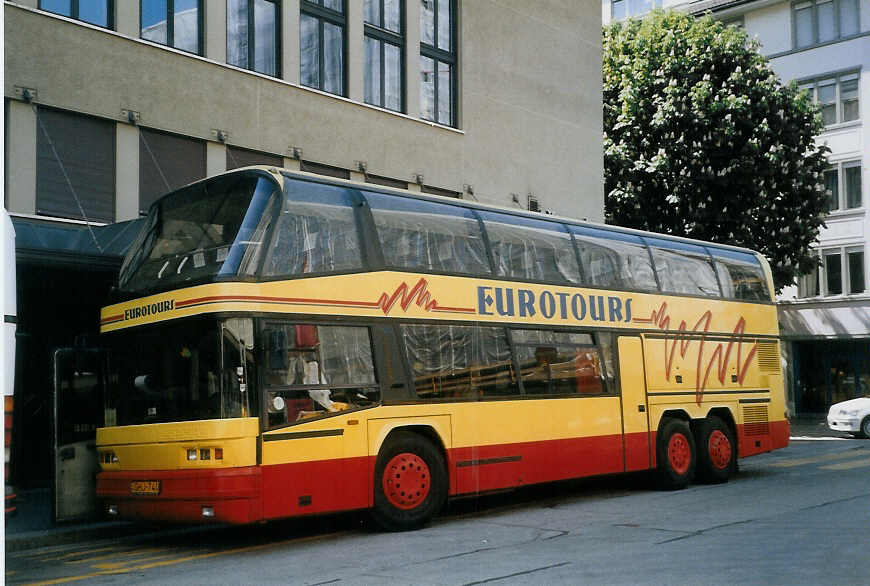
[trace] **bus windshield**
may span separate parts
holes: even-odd
[[[161,290],[203,282],[215,277],[228,277],[256,272],[266,234],[273,215],[273,206],[280,204],[278,183],[264,175],[252,173],[239,173],[196,184],[160,199],[151,207],[144,227],[120,271],[119,289],[134,292]]]
[[[108,421],[115,425],[124,425],[257,416],[253,355],[254,349],[253,323],[250,318],[217,319],[211,318],[198,318],[180,323],[168,323],[114,333],[106,336],[110,351],[110,372],[106,411]]]

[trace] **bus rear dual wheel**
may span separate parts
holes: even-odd
[[[374,505],[370,515],[381,528],[390,531],[402,531],[416,529],[426,524],[443,507],[447,494],[447,476],[444,458],[439,449],[427,438],[413,432],[396,432],[389,437],[380,451],[376,463],[374,482]]]
[[[679,419],[668,420],[662,427],[657,439],[657,479],[661,489],[676,490],[684,488],[697,476],[697,480],[707,483],[725,483],[736,470],[736,445],[733,432],[718,416],[711,416],[699,421],[693,434],[687,422]]]

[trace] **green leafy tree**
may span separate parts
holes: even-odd
[[[738,27],[727,27],[709,17],[697,18],[682,13],[657,11],[645,18],[614,23],[604,28],[603,43],[605,214],[608,223],[756,249],[769,258],[777,290],[794,282],[796,276],[810,272],[816,261],[810,250],[823,223],[827,197],[823,181],[828,147],[814,143],[823,126],[816,105],[792,83],[784,86],[751,40]]]

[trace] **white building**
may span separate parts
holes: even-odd
[[[744,27],[749,36],[759,39],[762,51],[784,82],[795,80],[820,104],[826,128],[817,141],[828,144],[830,165],[825,177],[831,195],[830,212],[815,248],[820,260],[819,270],[783,292],[779,306],[780,323],[789,365],[789,403],[794,413],[823,413],[831,403],[870,393],[870,295],[867,284],[870,273],[870,218],[867,211],[870,194],[870,60],[870,0],[704,0],[688,3],[678,0],[602,0],[603,22],[643,14],[657,7],[673,7],[698,15],[708,13],[720,21]]]

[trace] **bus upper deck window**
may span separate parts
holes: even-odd
[[[708,247],[714,259],[715,264],[723,290],[724,297],[728,298],[757,301],[770,301],[771,297],[764,271],[758,259],[752,253]]]
[[[339,187],[287,179],[285,189],[285,203],[273,235],[263,270],[264,276],[296,276],[301,274],[350,271],[362,268],[362,255],[350,190]]]

